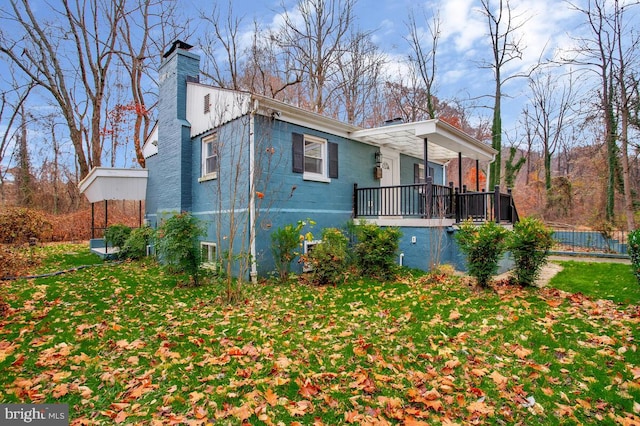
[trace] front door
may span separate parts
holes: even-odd
[[[399,189],[391,188],[400,184],[400,169],[399,164],[400,160],[399,155],[396,151],[381,149],[382,161],[381,165],[382,171],[382,178],[380,182],[381,186],[380,213],[380,217],[398,217],[400,213],[400,203]]]

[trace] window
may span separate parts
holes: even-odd
[[[321,244],[322,240],[318,240],[308,241],[304,240],[303,250],[305,255],[309,254],[317,244]],[[303,272],[309,272],[313,270],[313,266],[309,263],[305,262],[303,264]]]
[[[202,139],[202,178],[209,179],[217,178],[218,164],[217,139],[217,135],[213,135]]]
[[[314,138],[305,137],[304,148],[304,169],[305,173],[312,173],[321,175],[325,175],[324,158],[326,158],[326,141],[319,140]]]
[[[294,133],[293,136],[293,172],[298,173],[302,173],[305,180],[314,180],[324,182],[330,182],[330,178],[338,178],[338,145],[319,137]]]
[[[415,163],[414,166],[414,183],[425,183],[426,181],[424,173],[424,164],[419,164]],[[432,181],[433,183],[433,178],[435,174],[435,170],[434,167],[428,167],[428,172],[429,172],[428,176],[432,177]]]
[[[206,269],[216,269],[216,244],[209,242],[200,242],[201,252],[201,266]]]

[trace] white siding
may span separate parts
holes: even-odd
[[[145,141],[142,148],[143,157],[146,159],[158,153],[158,147],[157,149],[158,139],[158,127],[156,123],[151,133]]]
[[[222,124],[249,113],[251,96],[247,93],[232,91],[190,82],[187,85],[187,106],[186,117],[191,125],[191,137],[201,134]],[[209,94],[209,112],[205,113],[205,96]]]

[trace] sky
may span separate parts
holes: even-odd
[[[481,0],[357,0],[355,8],[357,27],[364,31],[371,31],[373,40],[387,57],[387,72],[392,78],[402,73],[405,68],[403,63],[411,49],[405,38],[408,32],[407,23],[410,11],[414,11],[417,23],[427,32],[426,26],[434,13],[439,13],[441,25],[441,36],[437,53],[437,69],[435,81],[435,96],[446,101],[456,100],[468,108],[472,124],[480,120],[487,121],[491,118],[492,95],[494,91],[493,72],[489,69],[482,69],[481,64],[492,60],[486,19],[480,11]],[[502,71],[505,76],[527,70],[541,58],[548,59],[559,49],[569,49],[573,42],[571,36],[585,30],[580,25],[583,16],[571,9],[567,2],[555,0],[510,0],[515,21],[522,23],[521,33],[524,59],[512,62]],[[197,27],[199,11],[212,9],[215,4],[223,17],[230,1],[235,15],[243,18],[244,39],[250,42],[254,19],[260,22],[263,27],[276,27],[281,21],[281,14],[284,6],[289,12],[295,10],[296,0],[178,0],[181,10],[185,17],[193,17],[191,25],[196,33],[187,41],[197,45],[198,31],[202,31],[205,26]],[[513,79],[503,87],[503,130],[507,140],[518,126],[517,122],[528,95],[526,79]],[[133,161],[133,153],[128,153],[127,165]],[[67,143],[63,148],[71,152],[71,147]],[[429,45],[430,41],[427,35],[424,45]],[[588,0],[574,0],[584,4]],[[34,0],[33,4],[44,4]],[[499,0],[491,0],[494,5]]]
[[[486,19],[480,11],[480,0],[432,0],[419,2],[407,0],[357,0],[355,13],[358,27],[366,31],[373,31],[373,40],[387,56],[389,75],[396,75],[404,69],[402,63],[411,50],[405,39],[408,33],[406,24],[410,11],[414,11],[418,23],[427,34],[424,45],[428,46],[430,42],[426,26],[434,13],[439,14],[441,23],[441,36],[437,53],[436,96],[444,100],[457,99],[474,106],[473,116],[489,117],[495,83],[491,69],[482,69],[480,65],[492,60]],[[515,22],[522,22],[523,59],[511,62],[502,72],[506,75],[526,71],[541,58],[550,58],[557,49],[568,49],[573,44],[570,35],[580,31],[580,15],[570,9],[567,3],[556,0],[511,0]],[[283,9],[280,0],[260,0],[256,1],[232,1],[234,15],[243,17],[243,22],[250,32],[254,18],[266,26],[275,26]],[[504,122],[514,124],[526,100],[526,79],[515,79],[504,86]],[[294,9],[295,0],[284,0],[285,7],[290,11]],[[202,3],[191,0],[193,9],[200,10]],[[226,11],[226,1],[219,1],[217,7]]]

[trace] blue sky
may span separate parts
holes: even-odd
[[[373,31],[373,39],[387,56],[389,75],[396,75],[403,70],[402,61],[407,57],[410,47],[404,39],[407,34],[407,20],[410,10],[414,10],[418,24],[427,24],[425,14],[428,18],[435,12],[439,13],[441,21],[441,38],[437,54],[436,95],[445,100],[456,98],[474,106],[473,115],[487,117],[492,113],[487,107],[492,104],[492,98],[488,97],[494,90],[493,73],[488,69],[481,69],[480,64],[491,60],[491,50],[488,40],[486,19],[480,11],[480,0],[449,0],[416,2],[407,0],[392,1],[360,0],[356,4],[356,16],[359,29]],[[567,49],[573,44],[569,34],[575,34],[579,29],[580,16],[565,3],[554,0],[511,0],[515,20],[523,23],[521,32],[524,55],[522,60],[513,62],[502,72],[505,76],[526,70],[541,58],[551,57],[557,49]],[[266,26],[271,26],[278,22],[278,16],[283,10],[280,0],[252,1],[233,1],[234,14],[244,17],[244,23],[249,31],[255,18]],[[516,79],[504,86],[504,118],[505,128],[514,124],[526,98],[526,79]],[[285,0],[284,5],[290,11],[294,11],[295,1]],[[222,10],[226,10],[227,1],[219,1],[217,6]],[[194,8],[198,9],[203,7],[201,2],[190,0]],[[427,38],[425,45],[430,45]]]
[[[442,100],[456,99],[468,107],[471,120],[481,118],[486,120],[490,117],[494,84],[491,70],[481,69],[479,65],[491,59],[491,50],[488,41],[486,20],[480,12],[480,0],[431,0],[419,2],[407,0],[357,0],[355,13],[358,27],[365,31],[373,31],[373,39],[387,57],[387,74],[393,78],[403,72],[405,60],[411,48],[404,39],[408,32],[406,24],[410,11],[414,9],[418,24],[426,25],[430,16],[437,11],[441,21],[441,36],[438,51],[435,94]],[[567,3],[554,0],[510,0],[515,15],[521,21],[526,19],[521,31],[524,48],[523,61],[513,61],[504,71],[506,75],[526,70],[541,58],[551,57],[557,49],[567,49],[573,44],[569,35],[581,30],[579,23],[582,17],[570,9]],[[253,20],[257,19],[263,27],[276,27],[283,9],[281,0],[231,0],[235,14],[244,17],[243,23],[247,41],[253,28]],[[516,79],[503,87],[503,129],[506,134],[513,132],[523,105],[527,98],[526,79]],[[212,8],[215,3],[224,15],[229,0],[180,0],[179,4],[184,15],[197,18],[199,10]],[[30,108],[52,109],[47,100],[37,97],[30,101]],[[294,11],[297,0],[282,0],[289,13]],[[188,41],[195,45],[198,34],[194,34]],[[70,144],[64,143],[62,149],[71,152]],[[132,160],[132,153],[127,153],[127,166]],[[191,26],[197,25],[197,19],[192,19]],[[575,0],[582,4],[587,0]],[[33,5],[43,5],[37,1]]]

